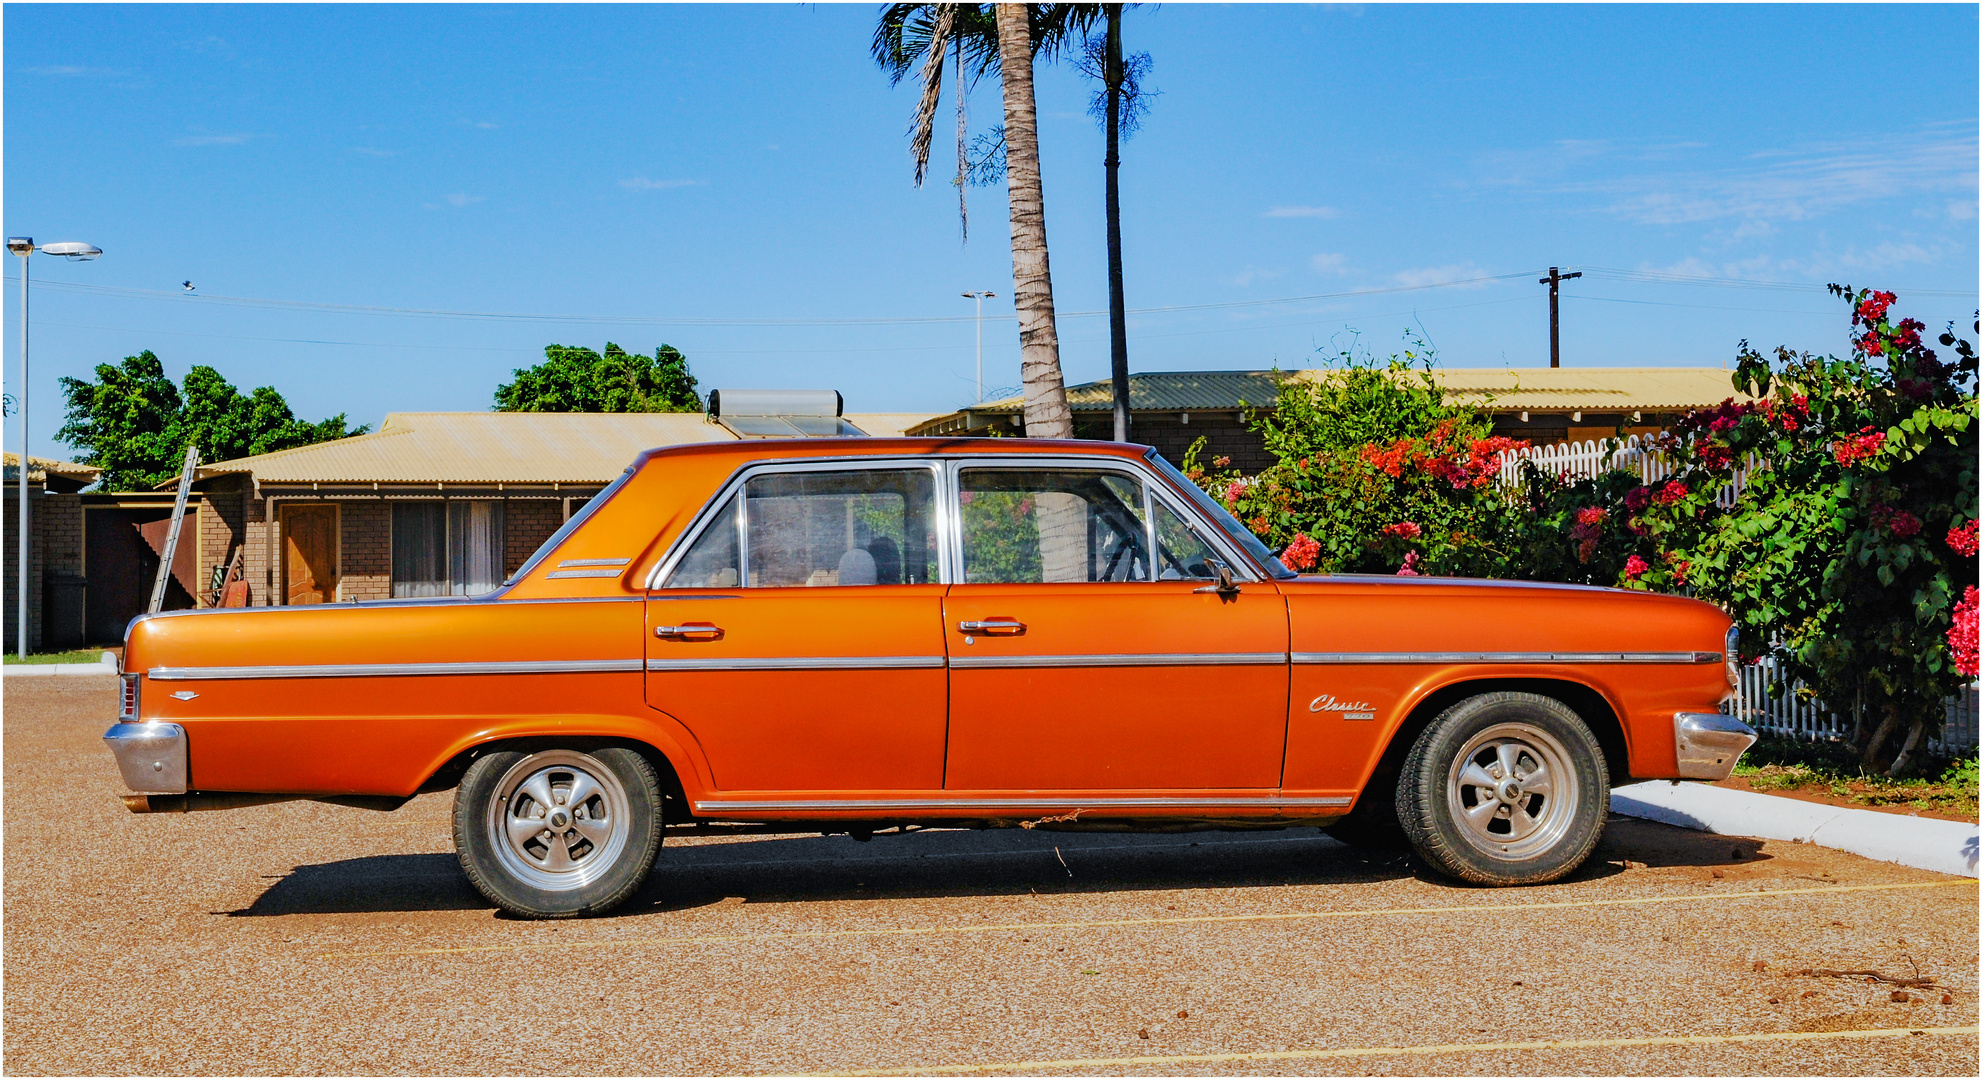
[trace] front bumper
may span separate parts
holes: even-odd
[[[1675,714],[1674,721],[1678,773],[1682,778],[1717,781],[1730,775],[1740,755],[1758,739],[1758,733],[1735,717],[1717,713],[1680,712]]]
[[[141,793],[180,794],[189,791],[189,775],[187,743],[184,729],[178,724],[149,722],[145,723],[118,723],[109,728],[103,737],[117,764],[125,784],[132,791]]]

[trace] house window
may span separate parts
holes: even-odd
[[[393,505],[392,540],[392,594],[395,598],[451,595],[477,595],[495,590],[503,581],[503,503],[493,500],[456,500],[445,502],[412,502]]]

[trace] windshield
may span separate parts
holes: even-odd
[[[1159,453],[1151,448],[1145,458],[1168,477],[1192,502],[1275,578],[1290,578],[1298,576],[1278,560],[1260,539]]]

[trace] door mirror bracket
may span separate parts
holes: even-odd
[[[1213,573],[1216,579],[1215,583],[1194,589],[1194,593],[1215,593],[1223,597],[1234,597],[1241,591],[1231,567],[1220,559],[1206,559],[1205,564]]]

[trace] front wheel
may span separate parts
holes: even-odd
[[[1396,801],[1399,820],[1413,848],[1439,871],[1466,882],[1489,885],[1530,885],[1559,880],[1586,861],[1600,838],[1608,804],[1608,776],[1602,749],[1584,721],[1559,700],[1531,693],[1497,692],[1471,697],[1448,708],[1419,736],[1403,766]]]
[[[534,752],[498,751],[482,755],[468,768],[457,790],[454,811],[455,843],[466,875],[479,891],[506,911],[532,918],[559,918],[601,914],[621,904],[643,884],[655,860],[661,839],[661,787],[653,766],[634,750],[612,747],[589,751],[551,749]]]

